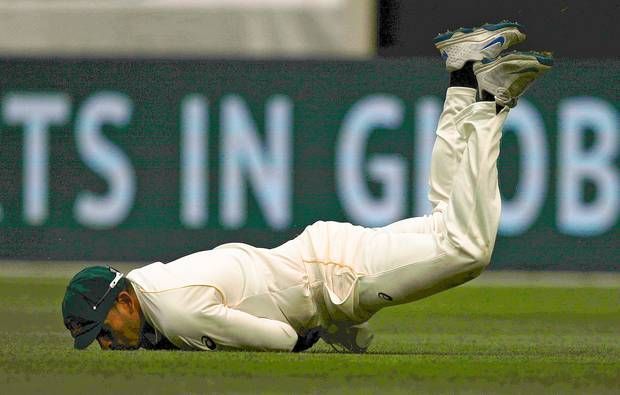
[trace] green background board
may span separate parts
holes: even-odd
[[[415,157],[416,131],[416,104],[429,95],[441,103],[448,80],[439,59],[416,58],[399,60],[347,61],[271,61],[160,59],[3,59],[0,63],[2,97],[16,93],[64,93],[71,106],[66,122],[49,128],[49,212],[41,225],[33,225],[24,220],[24,126],[6,121],[6,107],[0,130],[0,257],[7,259],[119,260],[166,261],[194,251],[211,248],[225,242],[240,241],[269,248],[290,239],[316,220],[352,221],[336,192],[335,162],[337,141],[346,113],[365,96],[382,94],[397,98],[405,110],[401,125],[392,129],[376,129],[367,141],[366,158],[379,154],[399,155],[407,163],[405,188],[407,215],[412,215],[415,204],[415,171],[419,163]],[[492,268],[551,270],[620,270],[618,210],[613,211],[614,223],[598,234],[583,236],[568,235],[557,227],[558,194],[556,190],[558,169],[558,105],[570,97],[594,97],[604,101],[614,109],[617,136],[619,94],[620,61],[559,60],[551,73],[542,78],[525,96],[543,118],[549,160],[547,193],[533,223],[522,234],[498,236]],[[221,184],[221,102],[234,94],[247,104],[260,137],[265,135],[265,104],[276,95],[285,95],[292,104],[292,173],[291,218],[281,230],[270,226],[251,187],[247,196],[247,220],[237,229],[221,225]],[[126,127],[104,126],[104,136],[128,157],[135,171],[136,197],[126,218],[110,229],[93,229],[78,222],[73,212],[77,195],[86,189],[104,197],[110,185],[80,159],[75,136],[76,114],[88,98],[99,92],[120,92],[132,102],[131,120]],[[181,103],[190,94],[202,94],[208,102],[208,220],[197,229],[188,228],[180,219]],[[519,181],[519,150],[518,141],[506,130],[499,166],[501,192],[509,199]],[[596,185],[583,184],[585,200],[597,199]],[[617,145],[611,167],[617,180],[620,166]],[[367,183],[374,196],[382,196],[381,184]]]

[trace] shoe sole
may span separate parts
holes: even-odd
[[[433,42],[438,49],[440,49],[446,46],[465,41],[469,41],[478,36],[480,36],[489,32],[500,32],[512,30],[516,30],[524,36],[526,34],[522,31],[523,26],[516,22],[502,21],[495,24],[486,24],[480,27],[468,28],[460,28],[454,31],[449,31],[439,35],[433,39]],[[451,38],[457,33],[463,33],[463,35],[455,38]]]
[[[504,53],[495,59],[483,59],[480,63],[474,64],[474,73],[477,74],[499,67],[501,63],[518,60],[536,60],[538,64],[538,68],[530,70],[527,68],[519,73],[530,71],[534,72],[545,71],[552,67],[554,62],[551,52],[543,52],[533,51],[523,52],[513,51],[511,52]]]

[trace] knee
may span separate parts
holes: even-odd
[[[457,269],[458,275],[454,281],[459,284],[469,281],[477,277],[486,269],[490,262],[490,254],[482,250],[474,251],[469,250],[467,251],[460,250],[455,258]]]
[[[478,274],[484,270],[489,264],[491,260],[491,254],[492,252],[490,246],[485,243],[475,243],[469,247],[465,253],[471,261],[472,268],[478,271]]]
[[[456,255],[458,255],[460,261],[466,263],[467,269],[478,274],[484,270],[489,264],[491,260],[492,248],[489,244],[471,237],[464,240],[460,240],[458,243],[451,240],[452,247],[454,247],[453,251],[456,251]]]

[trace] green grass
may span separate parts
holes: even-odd
[[[514,286],[510,287],[478,286],[461,287],[412,304],[382,311],[370,322],[376,333],[375,342],[367,355],[336,354],[322,342],[306,353],[192,352],[138,351],[134,352],[101,352],[95,345],[84,351],[73,351],[70,336],[61,324],[60,303],[66,283],[66,278],[4,277],[0,276],[0,393],[148,393],[258,392],[301,393],[618,393],[620,386],[620,293],[618,288]]]

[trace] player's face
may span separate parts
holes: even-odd
[[[97,338],[98,342],[102,350],[134,350],[139,348],[139,342],[132,341],[133,336],[128,336],[124,327],[119,327],[115,330],[110,324],[104,324]]]
[[[140,347],[142,321],[139,312],[134,306],[127,305],[127,300],[119,298],[108,314],[103,324],[102,329],[97,338],[98,343],[103,350],[134,350]]]

